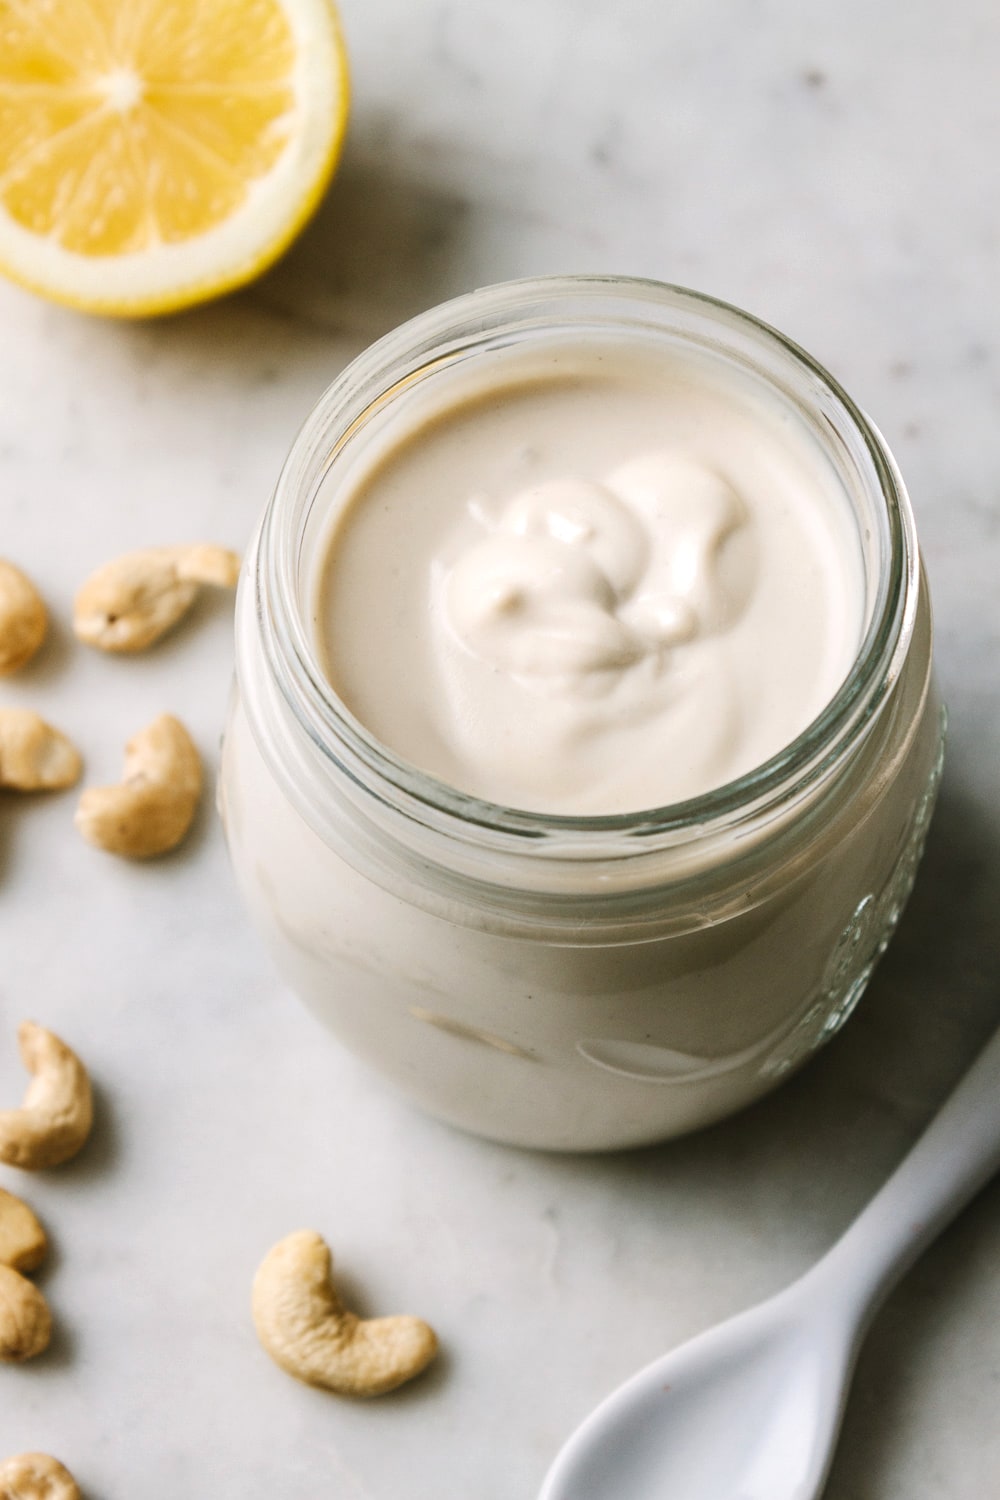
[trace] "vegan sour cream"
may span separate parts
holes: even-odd
[[[810,429],[720,361],[675,349],[655,355],[597,341],[590,348],[555,350],[544,361],[515,351],[495,357],[487,391],[483,371],[459,371],[436,411],[416,410],[338,509],[323,550],[316,614],[318,650],[335,691],[358,720],[392,751],[440,780],[490,802],[552,814],[601,815],[658,807],[701,795],[754,769],[794,740],[830,701],[857,655],[865,616],[864,578],[856,525],[834,470]]]
[[[340,1040],[423,1107],[460,1126],[520,1145],[580,1150],[627,1146],[675,1135],[735,1111],[788,1075],[849,1017],[894,929],[914,878],[941,770],[942,720],[932,674],[929,602],[905,488],[883,441],[834,380],[804,353],[742,312],[679,289],[621,279],[568,277],[488,288],[423,315],[370,348],[331,385],[293,446],[243,575],[237,604],[237,685],[224,743],[220,796],[237,880],[286,980]]]

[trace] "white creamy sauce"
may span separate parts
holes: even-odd
[[[556,354],[529,367],[512,351],[499,358],[488,379],[451,375],[432,408],[416,407],[391,442],[372,443],[332,521],[317,589],[317,641],[330,681],[355,717],[395,754],[466,792],[513,807],[556,814],[607,814],[656,807],[704,793],[754,769],[800,734],[836,692],[857,653],[866,612],[861,556],[851,509],[828,460],[794,408],[708,355],[655,355],[619,348]]]

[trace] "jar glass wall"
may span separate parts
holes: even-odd
[[[290,985],[342,1040],[425,1108],[459,1125],[520,1145],[594,1150],[650,1142],[717,1119],[767,1091],[840,1026],[858,1000],[911,888],[941,769],[942,719],[932,680],[930,611],[909,507],[897,469],[876,432],[826,372],[779,335],[731,307],[660,284],[600,278],[558,278],[486,289],[419,317],[365,352],[329,389],[299,435],[266,513],[241,584],[237,610],[237,687],[225,740],[221,790],[227,834],[239,884]],[[699,348],[747,373],[807,427],[835,469],[856,521],[866,577],[863,639],[852,669],[832,701],[799,737],[751,774],[687,803],[606,817],[555,817],[496,806],[437,782],[382,747],[335,697],[310,634],[311,593],[332,507],[347,503],[358,458],[457,371],[481,369],[500,350],[609,337],[649,346]]]

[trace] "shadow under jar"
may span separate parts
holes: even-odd
[[[680,289],[625,278],[565,277],[491,287],[439,307],[398,329],[361,355],[327,390],[294,444],[248,559],[237,600],[236,684],[224,745],[220,801],[237,882],[288,983],[341,1041],[427,1111],[474,1132],[521,1146],[590,1151],[654,1142],[719,1119],[765,1093],[832,1035],[850,1014],[891,935],[914,880],[941,772],[944,720],[932,678],[930,609],[909,505],[898,470],[879,435],[832,378],[805,353],[742,311]],[[498,351],[585,348],[607,338],[646,349],[697,351],[739,373],[808,432],[834,473],[856,532],[863,580],[859,646],[847,676],[817,718],[767,762],[714,790],[673,805],[601,817],[517,811],[464,793],[407,763],[368,732],[333,690],[314,636],[317,580],[334,515],[351,502],[356,465],[422,401],[485,368]]]

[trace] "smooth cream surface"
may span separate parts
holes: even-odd
[[[751,377],[704,353],[658,353],[597,344],[589,351],[554,350],[543,359],[508,350],[475,372],[455,370],[407,401],[361,450],[336,495],[316,583],[315,627],[320,658],[339,697],[366,729],[398,756],[463,791],[515,808],[564,815],[600,815],[657,807],[707,792],[761,765],[805,729],[837,691],[858,650],[866,610],[861,555],[851,508],[831,465],[795,408]]]

